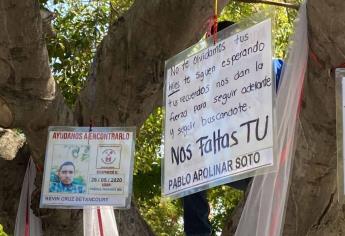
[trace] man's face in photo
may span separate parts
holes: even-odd
[[[58,174],[59,177],[61,182],[66,185],[72,184],[74,176],[75,172],[74,167],[71,165],[64,165],[61,169]]]

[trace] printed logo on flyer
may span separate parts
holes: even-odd
[[[100,145],[98,146],[97,155],[97,169],[120,169],[121,151],[121,145],[116,144],[118,145]]]

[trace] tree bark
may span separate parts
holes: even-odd
[[[345,62],[345,47],[343,40],[345,36],[344,27],[345,16],[343,12],[345,2],[340,0],[321,1],[309,0],[307,4],[309,25],[309,41],[311,53],[316,56],[310,57],[307,77],[304,87],[303,109],[300,115],[301,123],[301,131],[298,137],[297,149],[295,158],[285,224],[284,235],[345,235],[344,213],[343,206],[337,202],[337,175],[335,111],[335,87],[333,70],[336,66]]]
[[[46,47],[39,10],[38,0],[5,0],[0,2],[0,126],[13,128],[17,127],[24,131],[33,157],[36,163],[43,166],[47,132],[48,125],[88,125],[91,119],[95,126],[140,126],[148,115],[162,100],[164,61],[171,56],[193,44],[200,38],[205,29],[207,19],[213,14],[213,2],[206,0],[195,1],[159,0],[137,0],[129,11],[114,24],[110,26],[109,33],[98,48],[86,86],[76,104],[76,109],[73,113],[66,105],[51,75]],[[44,230],[47,235],[82,235],[81,211],[75,210],[35,210],[41,215]],[[125,213],[126,217],[121,217],[131,222],[119,222],[121,235],[152,235],[133,204],[133,209]],[[40,188],[42,174],[38,173],[37,184]],[[218,5],[220,10],[227,1],[221,0]],[[37,207],[37,198],[32,205]]]
[[[345,62],[345,46],[343,42],[345,37],[344,26],[345,16],[343,12],[345,2],[340,0],[321,1],[313,0],[308,0],[307,6],[308,12],[308,18],[310,54],[307,77],[304,86],[302,109],[300,116],[300,126],[291,180],[291,185],[288,200],[283,235],[290,236],[302,236],[306,235],[317,236],[345,235],[344,212],[344,205],[337,202],[337,177],[335,103],[334,68]],[[232,224],[240,215],[236,214],[225,229],[231,235],[235,233],[236,224]]]

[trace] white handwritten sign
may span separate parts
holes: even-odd
[[[85,206],[99,206],[103,205],[112,206],[115,208],[129,208],[131,199],[133,168],[134,140],[135,134],[135,128],[95,127],[90,132],[88,127],[49,127],[48,140],[45,162],[44,175],[41,200],[41,207],[46,208],[82,208]]]
[[[165,127],[163,179],[163,195],[174,197],[182,196],[203,189],[223,183],[247,177],[273,166],[273,132],[272,99],[274,84],[272,72],[271,21],[269,18],[256,25],[225,38],[200,51],[198,47],[206,42],[201,42],[193,47],[170,59],[166,62],[165,75],[166,79],[165,92]],[[222,34],[232,34],[226,31]]]

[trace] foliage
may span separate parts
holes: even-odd
[[[269,6],[265,4],[254,4],[240,3],[232,1],[223,9],[222,15],[219,17],[219,21],[225,20],[229,20],[237,22],[245,18],[250,17],[254,14],[264,10],[269,11],[274,11],[275,17],[275,27],[273,32],[275,52],[275,57],[279,58],[284,59],[286,55],[286,51],[288,46],[289,38],[293,30],[293,22],[297,14],[295,10],[282,7],[275,7]],[[294,0],[290,3],[300,3],[300,0]]]
[[[150,115],[141,128],[137,140],[136,160],[134,174],[134,194],[141,213],[153,230],[158,235],[183,235],[182,205],[180,200],[172,200],[160,198],[161,188],[160,182],[161,178],[161,162],[160,149],[163,117],[162,108],[159,108]],[[239,201],[242,196],[241,192],[225,186],[221,186],[212,189],[208,193],[208,197],[211,209],[210,221],[215,232],[221,232],[225,221]]]
[[[133,0],[126,0],[122,1],[118,0],[104,1],[99,0],[95,1],[58,0],[54,0],[53,6],[45,1],[45,5],[54,11],[57,17],[53,22],[53,27],[56,33],[56,37],[51,38],[48,44],[48,50],[54,77],[59,85],[66,100],[69,105],[73,105],[77,97],[87,78],[92,60],[97,46],[106,33],[109,24],[115,21],[131,4]]]
[[[159,108],[149,116],[141,128],[136,143],[137,148],[135,157],[136,159],[134,173],[134,195],[140,211],[144,218],[148,223],[156,234],[161,236],[176,235],[183,235],[182,220],[182,207],[180,201],[171,201],[160,197],[161,193],[161,162],[160,149],[163,117],[162,108]]]
[[[7,236],[9,235],[5,233],[2,225],[0,223],[0,236]]]
[[[140,171],[145,173],[150,171],[157,166],[160,166],[160,159],[159,155],[161,140],[162,129],[163,113],[162,108],[157,108],[146,120],[142,126],[139,133],[136,144],[137,148],[136,152],[135,175]]]
[[[289,37],[293,31],[293,22],[297,15],[297,11],[291,9],[281,8],[278,11],[276,23],[275,33],[276,37],[275,38],[275,53],[277,58],[285,58],[286,54],[286,49],[287,51],[289,41]],[[296,1],[293,3],[298,3],[302,1]]]
[[[249,17],[254,13],[258,12],[257,5],[258,4],[251,4],[243,3],[232,1],[230,1],[225,7],[222,12],[219,18],[219,21],[228,20],[235,22],[238,22],[245,18]]]
[[[208,198],[211,210],[210,215],[210,221],[213,230],[213,234],[221,232],[224,226],[226,220],[231,214],[240,200],[243,196],[243,192],[224,185],[212,189],[208,191]]]
[[[166,236],[174,235],[175,236],[184,236],[183,230],[182,207],[179,200],[171,201],[167,199],[161,198],[160,194],[153,197],[144,201],[138,201],[140,205],[140,211],[146,221],[151,227],[155,234],[155,235]]]

